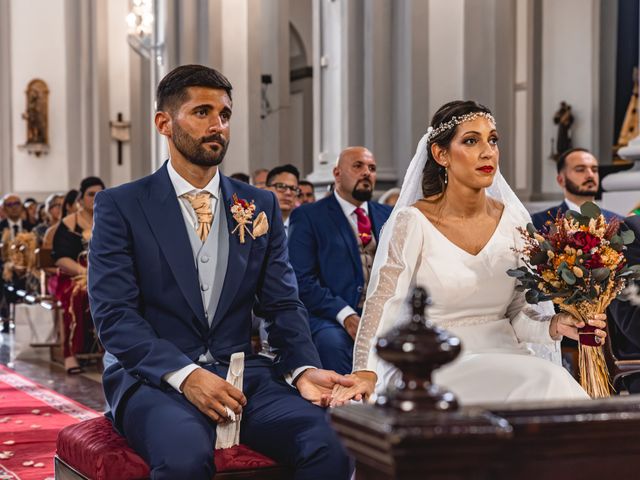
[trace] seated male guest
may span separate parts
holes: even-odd
[[[16,293],[9,293],[5,288],[2,274],[4,267],[4,262],[7,260],[9,244],[21,233],[30,231],[32,227],[30,223],[23,218],[23,205],[20,198],[17,195],[9,193],[3,197],[3,206],[6,214],[6,218],[0,222],[0,243],[3,243],[2,252],[0,259],[0,316],[3,320],[2,331],[5,333],[9,331],[9,325],[8,321],[10,313],[8,304],[16,302],[17,298]],[[24,279],[19,279],[14,276],[9,282],[14,284],[18,288],[24,288]]]
[[[300,204],[312,203],[316,201],[315,193],[315,189],[314,185],[310,182],[305,180],[300,180],[299,185],[300,193],[298,197]]]
[[[300,193],[299,184],[299,171],[295,166],[288,164],[276,167],[269,171],[266,180],[267,189],[275,193],[277,199],[284,224],[285,232],[288,236],[288,232],[291,212],[297,207],[298,197]]]
[[[3,199],[3,204],[6,214],[6,218],[0,222],[0,235],[5,236],[10,240],[13,240],[19,233],[31,231],[32,225],[25,219],[23,219],[23,206],[19,197],[14,194],[6,194]]]
[[[261,168],[256,170],[255,170],[252,176],[252,185],[258,188],[262,189],[266,188],[266,182],[267,176],[270,170],[265,168]]]
[[[640,310],[639,297],[630,302],[622,296],[612,302],[607,311],[607,316],[610,320],[609,327],[614,353],[620,360],[640,358]],[[640,265],[640,216],[633,215],[625,219],[625,226],[632,230],[636,236],[633,243],[627,246],[625,254],[629,265]],[[640,393],[640,373],[624,377],[625,388],[631,393]],[[640,288],[640,282],[636,282],[636,286]]]
[[[290,260],[297,277],[301,299],[308,311],[312,335],[324,367],[344,374],[351,372],[353,343],[359,323],[380,230],[390,215],[391,207],[371,201],[376,179],[376,162],[372,153],[364,147],[349,147],[342,152],[333,171],[336,192],[312,204],[301,206],[292,212],[289,242]]]
[[[582,204],[588,201],[595,202],[595,197],[598,191],[599,185],[598,161],[594,155],[584,148],[576,148],[565,151],[559,158],[557,164],[557,182],[564,192],[564,201],[559,205],[547,210],[532,214],[532,222],[538,230],[546,229],[550,223],[554,221],[558,213],[562,214],[569,210],[579,211]],[[607,220],[614,218],[623,218],[613,212],[602,209],[602,212]]]
[[[295,479],[349,479],[349,460],[338,438],[327,421],[324,409],[336,383],[354,385],[350,380],[321,368],[320,360],[310,337],[306,310],[298,298],[294,273],[289,264],[284,230],[275,195],[222,175],[218,168],[229,145],[232,111],[231,84],[220,72],[200,65],[183,65],[170,72],[158,85],[155,127],[168,141],[170,159],[153,175],[100,193],[95,197],[94,226],[89,255],[89,292],[92,312],[103,346],[118,359],[104,370],[103,385],[111,410],[108,415],[133,449],[149,463],[152,479],[210,480],[215,474],[214,451],[217,425],[231,421],[241,412],[240,442],[293,469]],[[277,354],[275,361],[251,354],[251,311],[257,304],[268,324],[270,342]],[[231,354],[245,353],[242,391],[225,381]],[[253,202],[255,212],[242,207]]]

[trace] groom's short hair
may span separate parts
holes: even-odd
[[[192,64],[179,66],[167,74],[160,82],[157,89],[156,100],[156,107],[157,111],[172,111],[187,100],[187,89],[190,87],[204,87],[214,89],[224,89],[231,100],[231,94],[232,86],[228,79],[221,73],[214,69],[201,65]]]

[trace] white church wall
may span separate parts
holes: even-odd
[[[11,25],[11,71],[13,143],[13,189],[18,193],[34,195],[41,199],[52,191],[63,191],[69,188],[68,179],[67,124],[66,117],[67,93],[65,72],[66,66],[65,34],[64,0],[12,0],[10,5]],[[38,77],[49,85],[49,133],[50,153],[37,157],[18,149],[18,145],[24,144],[26,140],[26,121],[21,117],[26,108],[25,91],[29,82]]]
[[[555,163],[548,157],[551,152],[551,141],[557,138],[557,126],[553,124],[553,117],[562,100],[572,105],[574,120],[573,128],[573,145],[597,151],[599,134],[596,130],[598,111],[598,60],[599,0],[543,0],[542,94],[539,100],[542,104],[542,151],[544,158],[533,160],[542,162],[542,193],[559,195],[561,191],[555,180],[556,174]]]

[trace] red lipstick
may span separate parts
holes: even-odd
[[[476,169],[480,171],[488,174],[495,172],[493,171],[495,170],[493,166],[487,165]]]

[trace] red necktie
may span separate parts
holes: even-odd
[[[355,213],[357,217],[357,222],[358,234],[362,242],[363,246],[367,246],[372,239],[371,228],[371,222],[370,220],[362,208],[359,207],[355,209]]]

